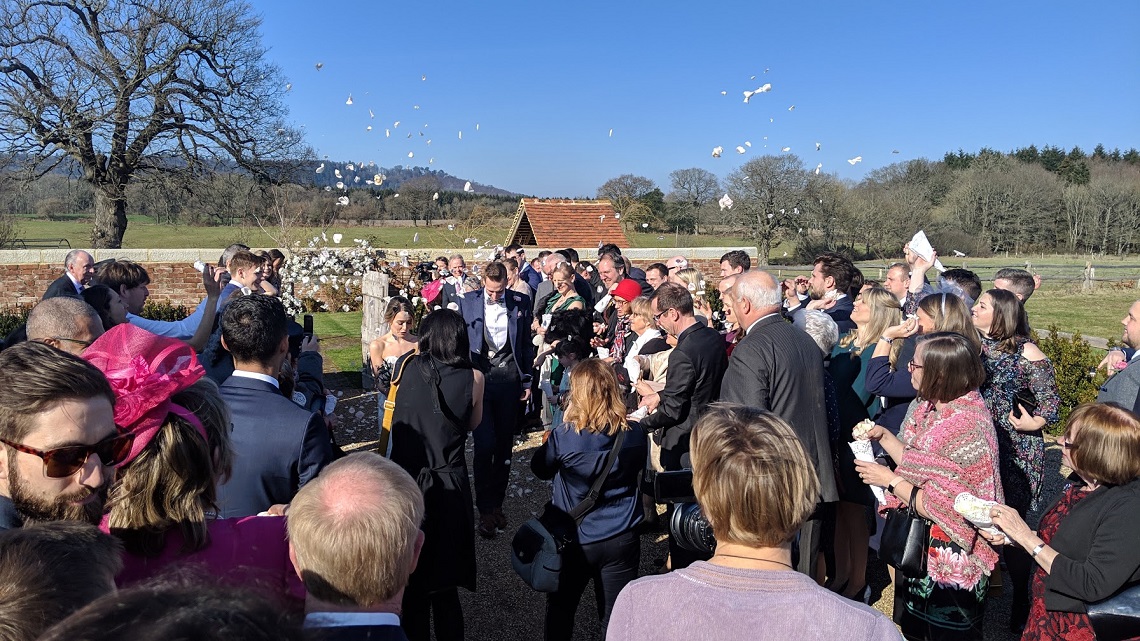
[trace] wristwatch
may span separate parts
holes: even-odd
[[[1046,546],[1045,543],[1040,543],[1031,550],[1030,554],[1031,558],[1036,558],[1038,555],[1044,548]]]

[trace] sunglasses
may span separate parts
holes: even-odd
[[[128,433],[112,436],[92,445],[69,446],[43,451],[3,439],[0,442],[17,451],[37,456],[43,460],[45,475],[50,478],[67,478],[83,468],[92,453],[97,454],[103,466],[116,466],[122,463],[130,453],[135,434]]]

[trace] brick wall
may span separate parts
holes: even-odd
[[[112,258],[135,260],[146,268],[151,280],[149,287],[151,299],[189,306],[197,304],[203,296],[200,274],[191,266],[197,259],[212,264],[221,253],[220,249],[189,250],[97,250],[92,252],[96,261]],[[0,308],[18,305],[31,305],[39,301],[51,282],[63,274],[63,264],[66,250],[0,250]],[[673,255],[684,255],[691,266],[699,268],[713,284],[719,281],[719,257],[732,248],[691,248],[687,249],[631,249],[624,252],[632,262],[643,269],[652,263],[663,262]],[[451,255],[455,250],[426,249],[419,251],[432,255]],[[592,263],[597,250],[579,249],[581,256]],[[468,255],[469,260],[475,260],[473,250],[459,252]],[[755,248],[746,248],[749,252],[755,261]]]

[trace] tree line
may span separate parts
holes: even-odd
[[[836,251],[857,259],[894,256],[917,229],[925,229],[940,249],[980,257],[1002,252],[1090,253],[1122,255],[1140,250],[1140,151],[1109,151],[1099,144],[1090,155],[1077,147],[1066,151],[1055,146],[1030,146],[1003,153],[985,147],[977,152],[947,152],[941,160],[915,159],[878,168],[859,181],[843,180],[808,166],[795,154],[762,155],[746,162],[721,180],[709,171],[693,167],[672,172],[667,194],[650,179],[628,173],[605,182],[596,195],[612,200],[629,229],[743,237],[756,245],[762,262],[778,243],[789,241],[796,247],[788,261],[808,261],[822,251]]]

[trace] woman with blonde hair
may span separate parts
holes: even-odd
[[[694,314],[706,327],[712,317],[712,310],[706,299],[706,283],[705,274],[695,267],[686,267],[675,271],[670,275],[669,280],[687,288],[693,298],[694,308]]]
[[[834,548],[834,569],[830,588],[847,597],[866,602],[868,594],[866,578],[867,552],[870,533],[870,509],[877,503],[871,491],[859,478],[854,467],[855,458],[847,443],[853,440],[852,429],[860,422],[875,416],[881,411],[879,397],[867,391],[864,380],[876,344],[885,330],[901,321],[901,305],[896,297],[885,288],[872,287],[855,298],[850,318],[856,328],[842,337],[832,352],[827,367],[836,387],[840,424],[838,439],[832,445],[838,472],[840,500],[837,506]],[[897,358],[901,342],[892,347],[891,355]]]
[[[969,306],[959,297],[950,293],[939,293],[926,296],[918,305],[915,316],[884,330],[875,346],[865,374],[865,388],[868,393],[880,396],[883,401],[880,413],[873,417],[876,423],[897,434],[910,403],[917,394],[911,383],[911,376],[906,367],[913,356],[917,340],[921,335],[939,332],[951,332],[964,336],[978,353],[981,348],[980,338],[972,323]]]
[[[838,638],[889,640],[900,638],[887,616],[866,605],[849,601],[817,585],[809,576],[794,571],[792,564],[792,543],[801,527],[816,509],[821,487],[812,461],[790,425],[772,412],[742,405],[716,403],[705,412],[692,431],[691,450],[694,495],[715,536],[716,546],[713,557],[667,574],[639,579],[623,590],[613,610],[607,632],[608,641],[772,638],[790,641]]]
[[[647,439],[639,424],[627,420],[623,397],[613,366],[594,357],[578,363],[570,372],[570,394],[564,422],[550,431],[532,459],[532,470],[539,479],[554,479],[551,508],[568,514],[586,498],[592,484],[602,474],[607,455],[617,446],[618,453],[593,507],[581,518],[576,527],[577,540],[566,547],[558,591],[548,595],[545,622],[546,640],[571,638],[578,604],[588,581],[593,580],[603,629],[619,592],[637,576],[640,559],[640,540],[634,529],[643,518],[637,481],[647,456]]]

